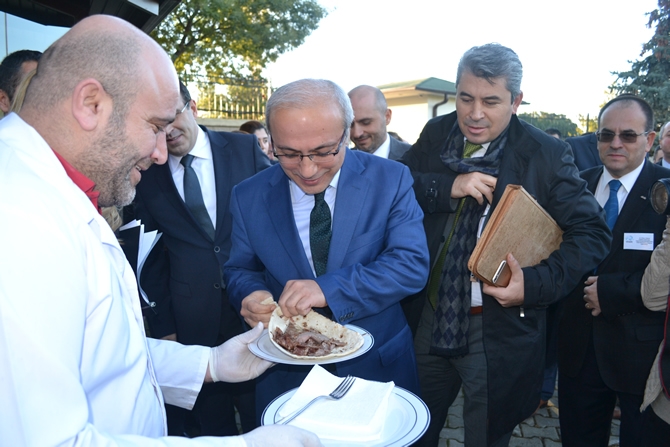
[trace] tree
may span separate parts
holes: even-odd
[[[590,115],[584,116],[580,114],[578,118],[581,129],[584,133],[591,132],[596,132],[598,128],[598,123],[597,116],[591,117]]]
[[[619,77],[609,89],[619,94],[624,93],[632,93],[641,96],[652,106],[658,126],[670,120],[670,0],[658,0],[658,8],[649,13],[648,28],[656,27],[655,32],[650,41],[644,44],[640,55],[642,59],[637,61],[629,61],[632,65],[630,71],[620,72],[613,72]]]
[[[152,36],[169,54],[180,76],[187,80],[204,70],[210,75],[227,78],[251,77],[258,78],[263,67],[283,53],[302,44],[307,36],[316,28],[327,12],[314,0],[183,0],[175,10],[152,32]]]
[[[560,131],[563,138],[567,137],[580,135],[581,133],[577,125],[564,115],[544,112],[533,112],[531,113],[524,113],[518,114],[518,118],[527,122],[542,130],[546,130],[548,128],[554,128]]]

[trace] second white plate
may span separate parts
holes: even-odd
[[[294,365],[303,365],[328,364],[337,363],[353,359],[362,355],[370,350],[374,343],[374,338],[369,332],[362,328],[357,326],[347,324],[345,327],[362,335],[364,342],[361,348],[352,353],[345,356],[332,358],[324,360],[314,359],[298,359],[290,357],[282,352],[272,343],[267,329],[263,331],[263,334],[254,342],[248,345],[249,350],[255,355],[266,360],[276,363]]]

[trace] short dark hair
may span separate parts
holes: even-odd
[[[555,135],[558,136],[559,139],[562,138],[562,134],[561,134],[560,130],[559,130],[555,128],[549,128],[545,129],[545,133],[546,133],[553,136]]]
[[[184,104],[190,102],[192,98],[188,89],[181,79],[179,80],[180,94],[180,95],[184,102]]]
[[[240,126],[239,130],[246,132],[250,134],[254,134],[255,132],[256,131],[261,129],[267,131],[266,127],[260,122],[255,120],[251,120],[244,123]]]
[[[22,70],[23,63],[28,62],[38,62],[42,54],[41,52],[32,50],[18,50],[6,56],[0,64],[0,89],[4,91],[9,97],[10,100],[12,100],[23,75]]]
[[[653,130],[654,122],[654,115],[653,110],[647,101],[637,95],[625,93],[618,96],[606,103],[601,109],[598,116],[598,124],[599,128],[602,115],[610,106],[618,102],[624,101],[627,102],[634,102],[638,104],[644,113],[646,122],[645,125],[645,132],[650,132]]]

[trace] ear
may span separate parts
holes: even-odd
[[[392,110],[389,108],[388,107],[385,114],[386,124],[387,125],[389,125],[391,121],[392,115]]]
[[[191,110],[195,118],[197,118],[198,113],[197,104],[195,100],[191,100],[190,110]]]
[[[523,92],[519,92],[519,94],[514,100],[512,104],[513,112],[515,115],[517,112],[517,110],[522,101],[523,97]]]
[[[11,102],[8,95],[7,94],[4,90],[0,89],[0,109],[5,115],[9,113]]]
[[[656,132],[652,131],[648,133],[647,136],[646,152],[649,152],[653,146],[656,135]]]
[[[89,78],[78,83],[74,90],[72,101],[72,113],[74,118],[82,129],[86,131],[93,131],[99,126],[104,125],[111,114],[113,103],[110,96],[106,92],[100,82],[93,78]]]

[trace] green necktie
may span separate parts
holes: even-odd
[[[434,310],[436,309],[438,297],[439,287],[441,283],[442,273],[445,257],[461,213],[464,205],[466,197],[460,199],[452,226],[450,230],[447,238],[439,255],[438,259],[431,270],[427,288],[427,296]],[[473,154],[482,148],[482,145],[472,143],[466,140],[462,158],[470,158],[472,154]]]
[[[315,272],[317,277],[325,273],[328,260],[329,247],[332,235],[330,210],[325,200],[325,191],[314,195],[315,203],[310,215],[310,246]]]

